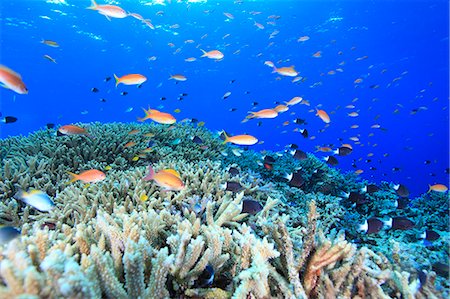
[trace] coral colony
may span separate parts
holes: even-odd
[[[261,153],[228,144],[204,128],[188,123],[171,125],[137,124],[96,124],[77,124],[88,133],[57,136],[55,129],[40,130],[26,137],[12,137],[1,141],[0,222],[0,298],[305,298],[444,298],[449,295],[448,266],[448,193],[432,191],[417,199],[408,199],[407,187],[386,182],[377,186],[357,179],[355,174],[343,174],[312,155],[299,150]]]

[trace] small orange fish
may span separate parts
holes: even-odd
[[[149,172],[143,179],[146,181],[153,180],[159,186],[166,190],[179,191],[184,190],[185,186],[181,179],[180,175],[177,171],[173,169],[169,169],[161,170],[155,173],[155,172],[150,164],[148,168]]]
[[[273,73],[277,73],[283,76],[295,77],[299,74],[294,68],[294,66],[286,67],[277,68],[274,66],[272,74]]]
[[[126,147],[129,148],[127,147],[132,147],[136,145],[136,142],[131,141],[127,143],[123,146]]]
[[[264,26],[262,24],[258,23],[255,21],[254,20],[254,24],[257,28],[262,30],[263,28],[264,30]]]
[[[357,84],[361,83],[363,80],[362,78],[358,78],[354,80],[354,83]]]
[[[139,133],[141,131],[137,129],[134,129],[130,131],[129,130],[128,135],[135,135]]]
[[[106,17],[109,21],[111,17],[114,18],[124,18],[128,16],[128,15],[121,7],[113,5],[99,5],[93,0],[91,0],[92,5],[86,9],[88,9],[95,10]]]
[[[171,75],[169,79],[172,79],[176,81],[186,81],[187,79],[184,75],[178,74],[174,75]]]
[[[140,14],[134,13],[129,13],[128,15],[133,17],[137,19],[137,20],[144,21],[144,19]]]
[[[291,106],[299,103],[303,101],[303,98],[298,96],[297,97],[293,97],[292,99],[287,102],[284,103],[288,106]]]
[[[315,52],[312,56],[316,58],[321,58],[322,56],[322,52],[320,51],[316,51],[318,52]]]
[[[226,12],[222,13],[229,19],[234,19],[234,16],[230,13]]]
[[[84,128],[80,127],[76,125],[66,125],[59,127],[58,130],[61,133],[65,135],[88,135],[87,130]]]
[[[204,54],[200,57],[206,57],[210,59],[220,60],[221,59],[225,56],[224,55],[221,51],[217,50],[214,50],[207,52],[201,49],[201,50],[203,53]]]
[[[434,191],[436,192],[440,192],[442,193],[447,191],[448,189],[448,187],[442,184],[437,184],[433,185],[429,185],[429,189],[428,192]]]
[[[296,41],[300,42],[304,42],[309,40],[311,38],[308,36],[303,36],[301,37]]]
[[[246,118],[250,119],[257,118],[274,118],[278,116],[278,112],[276,110],[272,109],[265,109],[255,112],[249,111],[250,115],[249,114]]]
[[[225,144],[229,142],[237,145],[253,145],[257,143],[258,141],[258,139],[253,136],[249,135],[237,135],[230,137],[225,133],[224,132],[225,138],[226,139],[222,142]]]
[[[186,58],[185,61],[188,62],[192,62],[196,61],[196,58],[194,57],[188,57],[190,58]]]
[[[285,112],[289,110],[289,107],[285,105],[279,104],[281,105],[277,105],[273,110],[274,110],[279,113],[281,113]]]
[[[348,116],[352,117],[356,117],[360,115],[356,112],[350,112],[352,113],[348,113]]]
[[[172,124],[176,122],[176,120],[171,114],[159,111],[154,109],[150,109],[150,108],[147,110],[143,108],[145,114],[144,118],[138,118],[138,121],[142,122],[148,119],[150,119],[158,123],[165,124]]]
[[[6,67],[7,66],[0,65],[0,86],[11,90],[19,94],[28,94],[28,90],[22,80],[22,79],[21,75]]]
[[[90,169],[92,170],[87,170],[80,173],[81,174],[77,174],[70,172],[66,172],[71,176],[71,180],[67,183],[71,183],[74,182],[78,180],[82,181],[84,183],[93,183],[101,181],[105,179],[106,177],[105,173],[101,171],[94,169]]]
[[[356,169],[354,173],[358,175],[363,173],[364,171],[362,169],[358,169],[357,171]]]
[[[330,118],[328,114],[323,110],[316,109],[316,116],[319,116],[323,122],[328,123],[326,124],[330,123]]]
[[[274,68],[274,63],[270,61],[266,61],[265,60],[264,65]]]
[[[116,87],[121,83],[127,85],[140,85],[144,83],[147,79],[146,77],[140,74],[133,74],[125,75],[119,78],[114,74],[115,81],[116,81],[115,85]]]
[[[333,151],[331,147],[324,147],[316,146],[316,151],[327,153],[327,152],[331,152]]]

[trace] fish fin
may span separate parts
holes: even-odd
[[[96,0],[91,0],[91,6],[86,8],[87,9],[96,10],[98,6],[96,2],[94,1]]]
[[[152,164],[149,164],[148,169],[149,173],[143,178],[143,180],[148,181],[153,179],[154,177],[155,172],[154,171],[151,165]]]
[[[120,81],[116,74],[113,74],[113,75],[115,79],[115,86],[117,89],[118,84],[120,84]]]
[[[108,21],[111,21],[111,18],[107,15],[105,13],[105,17],[106,17]]]
[[[0,86],[6,89],[10,89],[8,86],[2,83],[0,83]]]
[[[200,49],[203,53],[204,54],[200,57],[206,57],[207,56],[207,52],[205,50],[201,49]]]
[[[65,183],[68,184],[69,184],[74,182],[78,180],[79,179],[77,174],[67,171],[65,172],[68,173],[71,177],[70,181],[68,182]]]
[[[180,179],[181,179],[181,176],[180,175],[176,170],[172,169],[165,169],[164,172],[169,173],[173,175],[174,175]]]

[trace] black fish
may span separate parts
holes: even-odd
[[[305,181],[302,176],[302,172],[300,171],[298,171],[284,177],[289,181],[290,186],[301,188]]]
[[[258,121],[257,126],[261,126],[262,125],[262,121]]]
[[[448,280],[449,274],[449,266],[450,265],[446,264],[440,262],[439,262],[432,264],[432,270],[442,277],[447,278]]]
[[[305,119],[297,118],[293,121],[296,125],[297,124],[301,125],[302,124],[307,124]]]
[[[336,151],[335,149],[334,153],[339,155],[340,156],[346,156],[352,153],[352,149],[348,147],[344,146],[339,147]]]
[[[404,208],[408,207],[409,203],[409,199],[407,198],[403,198],[401,197],[397,199],[397,209],[406,209]]]
[[[53,129],[55,126],[55,124],[51,123],[47,123],[46,125],[47,129]]]
[[[329,157],[325,157],[324,159],[326,162],[328,164],[332,166],[336,166],[338,164],[338,160],[333,156],[327,156]]]
[[[107,77],[103,80],[106,82],[110,81],[111,79],[111,77]]]
[[[197,136],[194,136],[192,139],[193,142],[197,144],[202,144],[203,142],[201,138]]]
[[[250,93],[250,91],[246,91],[243,93],[248,94]]]
[[[181,92],[180,96],[184,97],[189,95],[186,93],[182,93]]]
[[[230,181],[226,183],[226,187],[225,189],[226,191],[237,192],[241,191],[245,188],[238,182],[234,182]]]
[[[364,194],[361,194],[353,191],[343,195],[343,197],[347,198],[350,202],[355,203],[358,205],[360,205],[367,202],[367,199]]]
[[[15,117],[11,116],[8,116],[4,117],[2,120],[1,118],[1,122],[5,123],[6,124],[13,123],[17,121],[18,119]]]
[[[242,210],[241,213],[247,213],[251,215],[254,215],[263,209],[263,207],[259,202],[254,200],[246,199],[247,200],[243,200]]]
[[[99,92],[99,88],[98,90],[96,87],[92,87],[94,88],[91,88],[91,91],[95,93]]]
[[[401,216],[399,217],[395,217],[385,221],[385,224],[390,227],[394,230],[407,230],[412,228],[415,226],[413,222],[409,219],[405,217]]]
[[[409,190],[408,189],[405,185],[401,184],[399,184],[394,186],[394,190],[396,190],[397,195],[404,198],[408,197],[410,194]]]
[[[398,167],[393,167],[392,170],[394,172],[399,171],[402,169]]]
[[[299,131],[304,138],[308,138],[309,134],[307,130],[308,129],[303,129],[299,130]]]
[[[128,92],[124,91],[119,94],[123,96],[124,96],[128,94]]]
[[[183,97],[178,97],[177,99],[180,101],[184,100],[183,99]]]
[[[230,84],[234,83],[236,80],[234,79],[232,80],[230,80]]]
[[[191,121],[191,123],[197,123],[198,121],[198,119],[194,118],[192,118]]]
[[[427,229],[424,233],[420,235],[420,238],[423,239],[427,241],[435,241],[440,238],[440,234],[433,230],[429,230]]]
[[[234,176],[239,174],[239,170],[238,169],[234,167],[230,167],[228,170],[229,173],[233,176]]]
[[[271,164],[275,163],[275,159],[273,157],[269,156],[265,155],[267,156],[264,156],[264,163],[268,163]]]
[[[289,144],[288,147],[292,149],[298,149],[298,145],[294,144]]]
[[[100,102],[106,102],[106,99],[102,98],[101,97]]]
[[[161,97],[160,100],[162,100],[162,101],[166,100],[166,97]]]
[[[238,109],[236,108],[230,108],[229,111],[232,112],[236,111]]]
[[[377,192],[379,189],[379,187],[374,184],[369,184],[367,185],[360,190],[363,192],[365,192],[371,194]]]
[[[424,164],[427,165],[431,164],[431,161],[430,160],[426,160],[425,159]]]
[[[377,218],[369,218],[371,219],[367,219],[364,224],[360,226],[360,230],[366,232],[364,233],[369,234],[378,233],[382,228],[384,223],[380,220]]]
[[[252,102],[252,106],[256,106],[260,103],[257,102]]]
[[[215,273],[213,267],[209,264],[208,264],[195,282],[194,285],[195,288],[207,288],[211,286],[214,280],[214,277]]]
[[[304,151],[297,149],[298,150],[291,151],[291,155],[292,154],[294,159],[301,160],[305,160],[307,159],[307,155]]]

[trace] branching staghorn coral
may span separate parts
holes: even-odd
[[[416,298],[444,297],[434,287],[435,273],[428,271],[425,284],[417,285],[417,274],[402,265],[403,256],[392,246],[393,260],[364,247],[357,249],[332,228],[345,216],[337,197],[287,187],[285,182],[277,180],[274,173],[259,174],[262,169],[254,158],[261,155],[245,151],[242,156],[249,159],[240,168],[239,176],[231,176],[226,170],[225,158],[216,159],[225,147],[207,131],[187,125],[178,125],[170,131],[164,126],[151,125],[119,124],[104,125],[94,124],[87,129],[95,139],[79,136],[56,138],[48,131],[38,132],[26,138],[11,138],[0,142],[11,149],[3,152],[0,186],[0,223],[20,227],[23,235],[0,248],[0,298],[57,298],[334,298],[393,297]],[[179,192],[165,192],[152,182],[143,181],[149,162],[157,170],[172,168],[180,173],[186,189]],[[56,208],[47,213],[41,213],[13,198],[18,189],[36,188],[46,192],[55,200]],[[91,168],[103,169],[107,164],[112,166],[103,182],[87,185],[77,182],[66,186],[67,172]],[[322,166],[325,185],[309,182],[308,190],[320,191],[326,184],[331,195],[342,186],[343,176],[334,182],[332,177],[339,174]],[[264,209],[255,215],[241,213],[244,198],[260,202]],[[320,161],[295,161],[284,155],[281,160],[290,161],[293,170],[301,164],[310,176]],[[208,265],[215,271],[212,285],[198,285],[197,281]],[[221,185],[230,180],[238,181],[247,188],[240,193],[225,191]],[[154,141],[153,151],[137,161],[130,160],[150,142]],[[202,138],[208,152],[188,139],[186,135],[196,135]],[[152,137],[127,135],[132,128],[156,135]],[[138,142],[134,148],[123,148],[124,140]],[[183,139],[179,145],[168,143],[177,138]],[[247,162],[254,167],[244,170]]]

